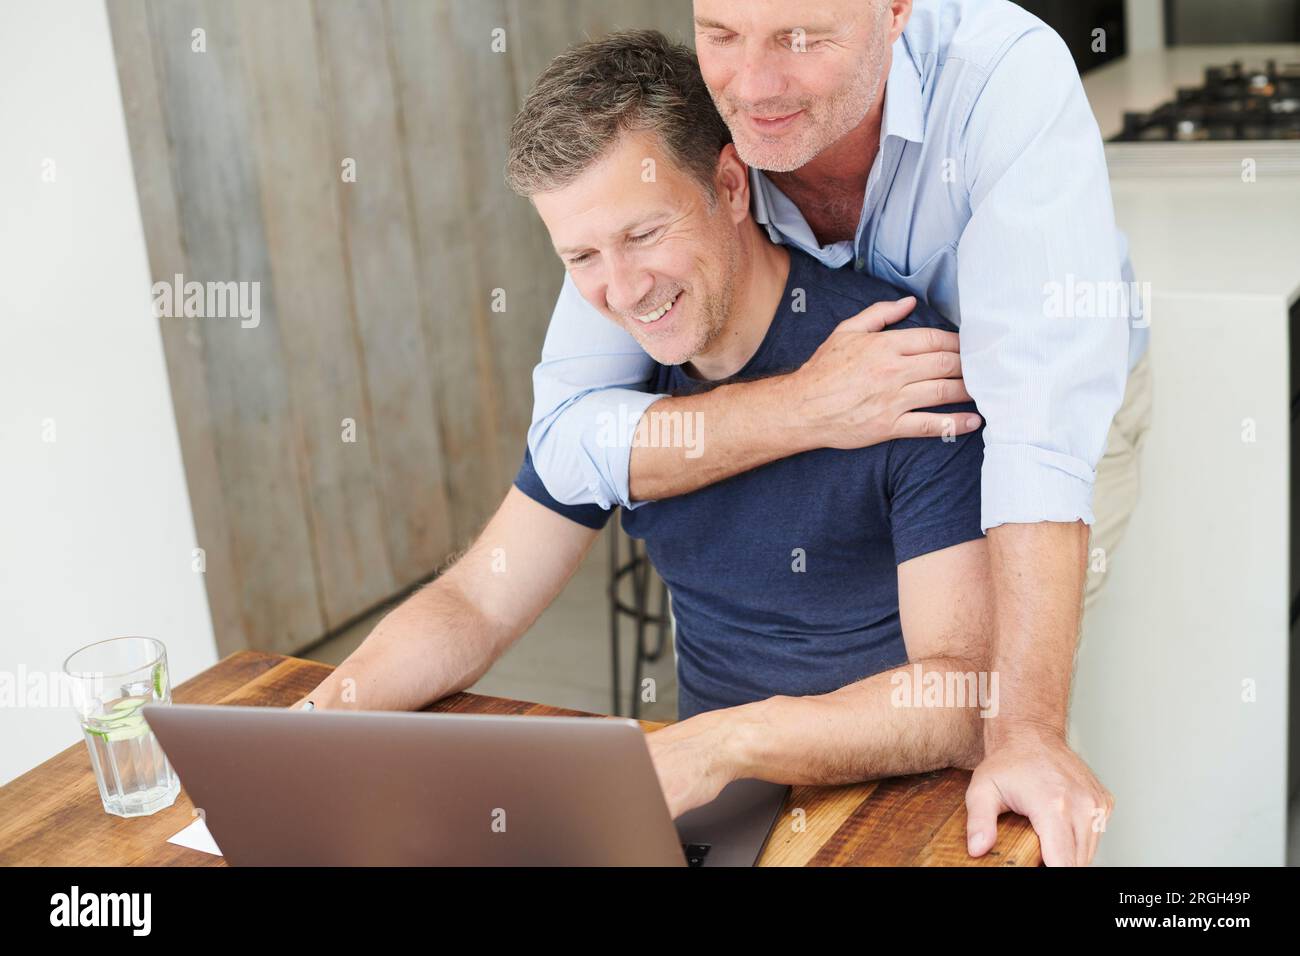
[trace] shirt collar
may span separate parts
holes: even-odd
[[[882,121],[882,142],[891,137],[898,137],[917,143],[923,142],[924,128],[924,114],[920,78],[917,68],[907,48],[905,37],[901,35],[893,45],[892,60],[885,91],[885,100]]]

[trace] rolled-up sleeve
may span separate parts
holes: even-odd
[[[656,364],[629,335],[586,302],[566,274],[546,335],[541,359],[533,373],[534,409],[527,440],[533,463],[551,497],[566,505],[595,504],[607,509],[617,505],[632,509],[642,502],[629,502],[629,463],[632,436],[644,411],[662,396],[644,390]]]
[[[957,247],[963,373],[969,390],[986,420],[980,520],[984,530],[1005,523],[1094,521],[1091,505],[1095,468],[1104,450],[1109,425],[1122,400],[1126,380],[1129,328],[1124,308],[1115,309],[1121,276],[1111,195],[1100,134],[1067,48],[1056,34],[1044,28],[1020,36],[992,69],[970,112],[963,141],[962,165],[969,188],[971,216]]]

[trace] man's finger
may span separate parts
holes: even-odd
[[[991,782],[984,779],[973,779],[966,793],[968,853],[973,857],[983,856],[996,843],[997,822],[998,816],[1008,809],[1003,802],[997,789]]]
[[[888,339],[899,355],[918,355],[933,352],[944,352],[959,353],[959,337],[957,333],[937,328],[909,328],[893,331]]]
[[[975,431],[980,427],[981,417],[973,413],[958,413],[952,414],[928,412],[907,412],[896,420],[894,438],[929,438],[962,435]]]
[[[961,355],[954,351],[936,351],[909,355],[899,356],[891,376],[891,382],[900,388],[908,384],[936,379],[960,379],[962,374]],[[900,331],[891,335],[901,335]]]
[[[898,393],[896,407],[902,410],[911,411],[945,405],[973,401],[962,379],[939,378],[905,385]],[[961,416],[975,413],[960,413]]]
[[[1062,817],[1058,811],[1050,808],[1045,812],[1028,814],[1031,824],[1039,839],[1043,861],[1046,866],[1073,866],[1077,860],[1076,841],[1072,820]]]
[[[1076,816],[1074,824],[1076,855],[1075,865],[1082,867],[1089,865],[1095,853],[1099,835],[1093,829],[1094,817],[1089,813]]]
[[[856,315],[842,321],[837,328],[839,330],[861,332],[871,332],[880,331],[888,325],[901,320],[911,313],[916,303],[916,296],[908,296],[895,301],[884,301],[875,303]]]
[[[1087,809],[1086,816],[1076,827],[1076,839],[1080,847],[1080,866],[1090,865],[1095,856],[1097,848],[1109,814],[1108,808],[1105,804]]]

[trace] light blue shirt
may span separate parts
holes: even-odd
[[[1012,522],[1092,520],[1092,488],[1112,417],[1122,401],[1128,372],[1145,349],[1147,334],[1139,300],[1123,297],[1135,289],[1124,236],[1116,229],[1101,137],[1070,54],[1059,36],[1039,20],[1006,0],[920,0],[896,43],[885,90],[881,145],[870,172],[855,240],[820,245],[798,208],[762,172],[751,170],[752,212],[774,241],[798,247],[828,266],[864,269],[925,300],[959,328],[964,380],[986,421],[981,493],[981,528]],[[642,390],[655,364],[630,336],[587,303],[566,276],[534,376],[535,409],[527,440],[537,469],[552,496],[564,503],[636,506],[628,500],[631,435],[643,411],[662,396]]]

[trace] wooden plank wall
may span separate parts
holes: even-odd
[[[259,282],[260,323],[245,329],[237,318],[159,318],[219,654],[247,648],[292,654],[427,576],[467,542],[490,515],[518,467],[532,404],[531,376],[562,275],[540,221],[501,180],[508,127],[534,77],[565,45],[621,27],[646,25],[690,41],[689,0],[107,0],[150,263],[150,281]],[[505,30],[505,52],[492,50],[497,29]],[[498,288],[505,296],[504,312],[491,309]],[[345,162],[355,167],[355,181],[344,181]]]

